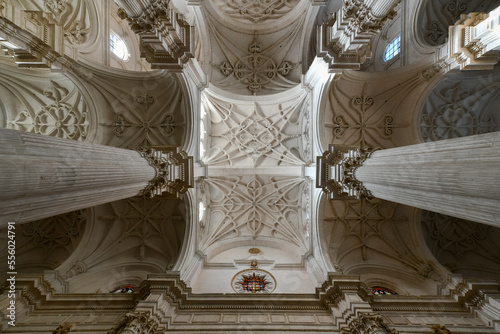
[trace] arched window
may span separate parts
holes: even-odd
[[[132,286],[122,286],[124,287],[120,287],[110,292],[113,293],[133,293],[134,291],[134,287]]]
[[[372,293],[375,295],[397,295],[397,293],[387,288],[381,287],[373,287],[372,289]]]
[[[401,36],[399,35],[394,39],[392,40],[390,44],[386,47],[384,54],[384,61],[388,61],[392,59],[397,56],[400,52],[401,48]]]
[[[129,56],[130,56],[125,42],[116,33],[112,32],[110,32],[110,51],[117,57],[124,61],[128,60]]]

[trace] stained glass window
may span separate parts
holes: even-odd
[[[110,292],[113,293],[133,293],[134,291],[134,287],[132,286],[125,286],[116,289]]]
[[[127,60],[129,56],[128,49],[125,42],[115,33],[114,32],[110,32],[110,51],[114,54],[119,58],[123,60]]]
[[[397,293],[389,289],[381,287],[376,287],[372,288],[372,293],[375,295],[397,295]]]
[[[397,56],[400,52],[401,48],[401,36],[399,35],[386,47],[384,55],[384,61],[388,61],[392,59]]]

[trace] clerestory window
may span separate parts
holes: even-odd
[[[388,61],[394,58],[398,55],[399,55],[401,48],[401,37],[399,34],[397,37],[392,40],[390,44],[386,47],[384,54],[384,61]]]
[[[112,32],[110,32],[110,51],[117,57],[124,61],[128,60],[129,56],[130,56],[125,42],[116,33]]]

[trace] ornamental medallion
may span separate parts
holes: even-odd
[[[238,293],[270,293],[274,291],[276,287],[276,281],[274,277],[268,272],[260,269],[249,269],[238,272],[233,278],[231,283],[234,291]]]

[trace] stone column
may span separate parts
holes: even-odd
[[[449,57],[454,58],[460,66],[461,70],[492,70],[499,60],[500,56],[500,7],[498,7],[488,14],[484,13],[470,13],[466,16],[464,15],[455,25],[450,27],[449,48]]]
[[[366,2],[365,0],[365,5],[370,11],[374,18],[382,18],[385,16],[399,4],[400,0],[367,0]]]
[[[155,177],[157,172],[139,152],[135,151],[56,138],[4,129],[0,129],[0,228],[5,227],[9,221],[22,223],[53,216],[66,212],[85,208],[138,195]]]
[[[377,151],[373,152],[354,172],[354,177],[375,197],[477,222],[500,227],[500,132],[486,134],[446,140]]]

